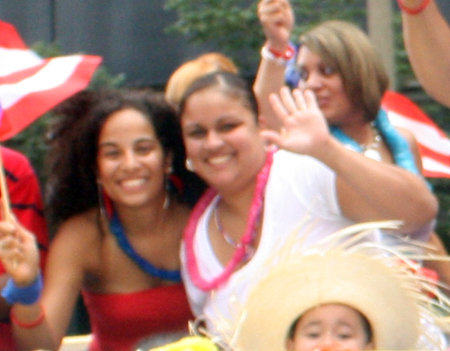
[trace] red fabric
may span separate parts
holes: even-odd
[[[17,350],[14,341],[12,337],[11,325],[8,323],[4,322],[0,323],[0,350],[3,351],[13,351]]]
[[[397,0],[398,5],[401,10],[409,14],[410,15],[416,15],[420,13],[430,4],[431,0],[423,0],[421,4],[414,8],[406,7],[403,0]]]
[[[36,119],[64,100],[87,87],[94,72],[102,60],[100,56],[74,55],[43,59],[27,48],[15,29],[10,24],[0,21],[0,106],[2,113],[0,128],[0,140],[5,141],[21,131]]]
[[[163,286],[139,292],[127,294],[94,294],[83,291],[82,295],[89,314],[93,338],[89,351],[104,351],[108,350],[121,351],[132,351],[140,341],[146,337],[159,333],[180,331],[188,329],[188,321],[194,318],[190,310],[184,288],[182,284]]]
[[[413,133],[418,143],[423,165],[423,173],[425,177],[441,177],[450,178],[450,140],[444,132],[413,102],[406,97],[394,91],[388,91],[384,96],[382,102],[382,106],[387,112],[389,119],[394,126],[406,129]]]
[[[25,227],[35,234],[41,253],[41,267],[44,268],[49,243],[47,226],[44,215],[44,208],[38,179],[28,159],[22,154],[17,151],[2,146],[0,149],[3,161],[9,196],[12,210],[18,221]],[[4,269],[0,262],[0,273],[4,273]]]
[[[15,28],[15,27],[8,23],[4,22],[0,22],[0,46],[9,48],[14,49],[27,49],[27,48],[25,44]]]
[[[12,211],[20,223],[36,235],[37,241],[39,245],[41,258],[41,268],[44,269],[48,246],[48,236],[47,227],[43,211],[43,204],[38,180],[27,158],[21,153],[5,147],[1,147],[0,150],[5,170],[5,174]],[[9,323],[0,323],[0,350],[6,350],[11,351],[16,350],[12,337],[11,328]],[[0,274],[4,273],[4,268],[0,261]]]

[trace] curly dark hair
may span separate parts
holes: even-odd
[[[179,201],[193,205],[206,186],[195,174],[188,172],[185,168],[185,151],[180,128],[175,111],[164,99],[163,95],[146,89],[135,90],[129,89],[119,90],[85,91],[79,93],[55,109],[56,118],[54,123],[50,126],[48,137],[50,148],[47,159],[47,169],[49,173],[46,191],[46,197],[50,224],[55,227],[68,218],[92,208],[100,206],[96,179],[98,144],[99,135],[105,122],[112,113],[128,108],[131,108],[141,112],[148,117],[154,128],[165,154],[172,153],[173,157],[172,165],[173,175],[181,181],[183,188],[173,182],[170,190],[178,196]]]

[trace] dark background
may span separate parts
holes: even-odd
[[[170,12],[164,9],[165,0],[0,0],[0,19],[14,25],[30,47],[37,42],[57,42],[63,54],[83,53],[103,56],[103,63],[112,74],[125,73],[127,82],[133,85],[163,86],[172,72],[183,62],[207,50],[206,46],[195,45],[188,43],[186,38],[179,35],[165,33],[165,29],[176,20],[176,13]],[[446,0],[437,0],[443,11],[450,16],[450,2]],[[250,76],[254,71],[256,67],[250,67]]]
[[[180,36],[166,33],[165,28],[175,21],[177,14],[164,10],[164,0],[0,0],[0,20],[13,24],[30,47],[37,42],[56,42],[64,54],[82,53],[103,56],[103,63],[112,74],[125,73],[127,82],[133,85],[144,85],[159,86],[164,85],[170,74],[183,62],[206,50],[206,46],[188,44],[186,39]]]

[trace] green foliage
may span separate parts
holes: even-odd
[[[118,88],[124,86],[126,82],[126,74],[122,73],[116,75],[112,75],[105,66],[100,66],[94,74],[88,87],[91,90],[95,90],[107,88]]]
[[[32,50],[40,56],[44,58],[49,58],[58,56],[62,55],[60,46],[58,42],[47,43],[45,42],[37,42],[31,46],[30,49]]]
[[[29,159],[35,170],[42,184],[45,182],[43,169],[44,161],[44,156],[47,150],[47,146],[44,141],[44,138],[48,124],[50,120],[50,114],[45,114],[21,132],[12,138],[3,143],[4,145],[19,151],[26,155]]]
[[[241,67],[246,66],[256,57],[254,56],[249,59],[245,53],[254,53],[253,49],[261,45],[263,38],[261,30],[252,30],[260,28],[258,20],[256,16],[256,3],[249,4],[242,1],[230,0],[166,0],[166,10],[175,10],[178,15],[178,19],[174,24],[167,28],[168,33],[178,33],[184,35],[193,43],[209,43],[218,48],[225,54],[233,58]]]
[[[365,0],[327,0],[323,1],[309,0],[290,0],[296,17],[296,27],[294,31],[295,37],[324,21],[334,19],[344,20],[352,22],[364,27],[365,23]]]
[[[245,69],[259,61],[259,50],[263,43],[264,37],[257,15],[257,1],[219,0],[166,0],[166,9],[176,11],[178,18],[176,22],[167,28],[169,33],[176,33],[184,35],[193,43],[204,43],[211,44],[230,57],[241,67]],[[364,11],[365,0],[323,0],[319,2],[315,0],[291,0],[298,24],[295,30],[293,40],[301,32],[314,25],[326,19],[341,19],[361,23]]]

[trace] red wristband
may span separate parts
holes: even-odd
[[[40,306],[40,313],[37,318],[33,321],[29,322],[25,322],[18,320],[13,311],[15,307],[11,308],[10,315],[10,319],[12,323],[22,328],[28,329],[33,328],[39,325],[43,322],[45,318],[45,314],[43,309],[41,305]]]
[[[291,44],[289,44],[285,52],[279,52],[268,47],[268,49],[275,57],[280,58],[285,60],[289,60],[294,57],[295,53],[295,49],[293,45]]]
[[[404,5],[403,0],[397,0],[399,8],[403,11],[411,15],[416,15],[423,11],[429,4],[432,1],[430,0],[423,0],[421,4],[418,6],[414,8],[409,8]]]

